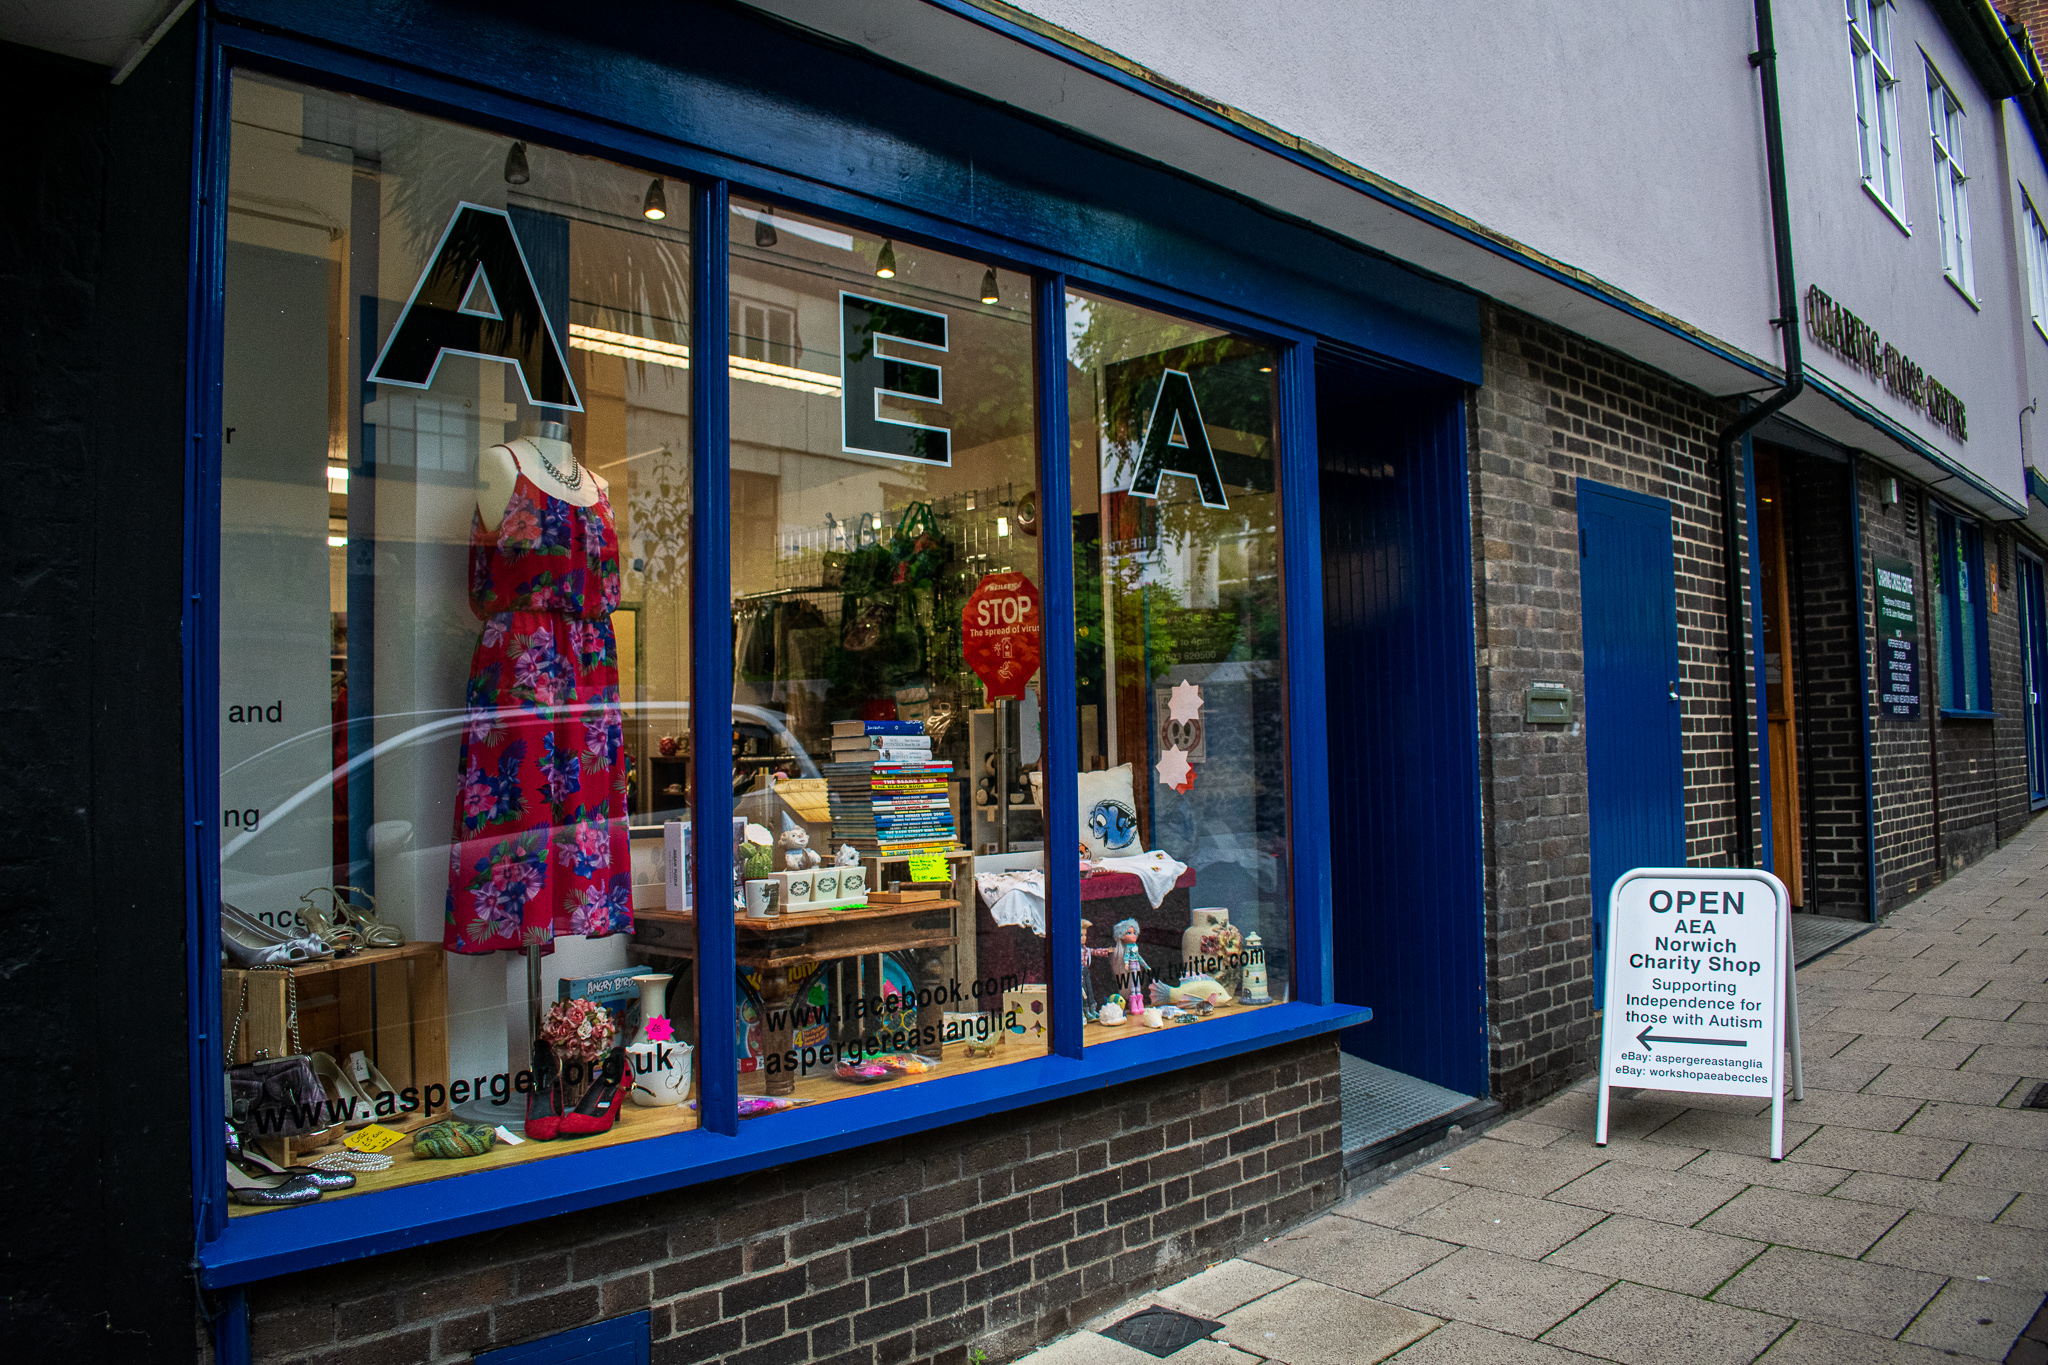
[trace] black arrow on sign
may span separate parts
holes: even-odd
[[[1636,1036],[1647,1050],[1653,1050],[1650,1045],[1655,1042],[1717,1046],[1747,1047],[1747,1040],[1740,1040],[1705,1038],[1695,1038],[1654,1035],[1648,1026]]]

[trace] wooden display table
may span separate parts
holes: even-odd
[[[942,981],[945,952],[959,943],[954,922],[959,900],[935,899],[908,904],[789,914],[761,920],[735,914],[735,966],[760,973],[763,1011],[762,1044],[764,1056],[775,1056],[791,1050],[793,1031],[789,1018],[792,970],[839,960],[903,952],[913,953],[918,983],[934,997],[916,1010],[917,1027],[943,1037]],[[697,954],[696,916],[663,910],[637,913],[632,943],[643,955],[695,961]],[[766,1074],[766,1093],[780,1096],[795,1092],[795,1071],[779,1070]]]

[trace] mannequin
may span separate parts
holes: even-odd
[[[580,465],[568,440],[568,424],[551,420],[540,423],[539,434],[488,448],[480,455],[477,483],[477,509],[487,531],[496,531],[506,512],[519,474],[523,472],[538,489],[578,507],[594,506],[609,485],[592,470]],[[507,446],[517,448],[517,460]]]

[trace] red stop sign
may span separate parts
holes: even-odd
[[[963,610],[963,633],[965,661],[984,684],[988,701],[1024,698],[1027,683],[1038,671],[1041,655],[1040,630],[1040,597],[1037,587],[1022,574],[1012,572],[986,575],[967,600]]]

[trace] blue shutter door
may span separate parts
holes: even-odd
[[[1607,901],[1614,882],[1629,869],[1642,866],[1684,866],[1686,855],[1672,516],[1668,501],[1583,480],[1578,481],[1584,694],[1596,1000],[1604,991]]]

